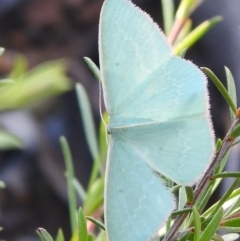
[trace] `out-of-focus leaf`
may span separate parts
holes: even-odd
[[[28,71],[28,63],[27,58],[23,55],[20,54],[16,56],[13,63],[13,68],[9,76],[9,78],[16,80],[19,78]]]
[[[6,186],[4,182],[0,180],[0,188],[5,188]]]
[[[50,61],[42,64],[34,68],[28,72],[20,76],[16,79],[14,79],[14,83],[5,87],[5,91],[1,92],[0,99],[0,110],[8,110],[20,108],[27,106],[37,101],[59,94],[70,89],[71,85],[69,78],[65,74],[66,70],[66,66],[64,61],[59,60],[57,61]]]
[[[83,210],[86,216],[90,216],[103,204],[104,182],[104,177],[100,177],[102,178],[98,178],[93,184],[88,192],[83,206]]]
[[[9,86],[10,85],[15,83],[15,81],[9,78],[5,79],[1,79],[0,82],[0,90],[1,92],[0,93],[5,90],[5,88]]]
[[[179,54],[183,49],[191,47],[194,43],[195,43],[203,36],[214,26],[222,20],[222,18],[218,16],[205,21],[188,34],[187,36],[174,47],[174,50],[175,54]]]
[[[94,241],[94,236],[90,234],[88,236],[88,241]]]
[[[82,184],[75,178],[73,180],[73,184],[75,188],[76,192],[81,200],[83,203],[86,197],[86,193],[84,189]]]
[[[72,233],[77,229],[77,216],[76,218],[77,209],[76,196],[75,189],[73,184],[74,176],[74,169],[73,164],[72,157],[68,143],[65,137],[61,137],[60,140],[60,142],[62,150],[64,157],[65,164],[67,172],[67,177],[68,191],[69,209],[70,213],[70,217]]]
[[[164,27],[164,31],[167,36],[170,32],[173,25],[174,19],[174,1],[172,0],[161,0],[162,6],[162,11]]]
[[[58,231],[55,241],[64,241],[65,239],[64,240],[64,235],[62,230],[61,227]]]
[[[192,30],[192,21],[191,19],[187,19],[182,27],[180,32],[179,32],[175,41],[174,42],[174,47],[178,45],[180,43],[181,43],[182,40],[186,38],[186,36],[188,36]],[[178,57],[180,54],[181,53],[178,53]],[[187,47],[184,49],[188,49]],[[183,51],[182,49],[181,52]],[[183,56],[182,58],[184,58]]]
[[[94,160],[94,164],[89,182],[88,187],[90,187],[97,177],[99,172],[102,173],[100,161],[100,157],[97,138],[94,122],[90,104],[87,94],[84,88],[81,84],[77,84],[76,87],[76,91],[82,119],[83,120],[84,130],[89,148],[92,156]]]
[[[197,2],[197,0],[182,0],[176,12],[176,17],[177,21],[179,19],[184,19],[189,18],[187,17],[191,14],[193,9],[194,9]]]
[[[88,241],[88,233],[87,228],[86,219],[81,208],[79,208],[78,215],[78,241]]]
[[[69,240],[72,241],[78,241],[78,230],[76,230],[72,235],[71,239]]]
[[[5,131],[0,129],[0,150],[4,150],[17,149],[22,149],[24,146],[23,142],[17,137]]]
[[[47,241],[54,241],[50,234],[45,230],[46,229],[41,228],[36,229],[38,230],[38,232],[40,235],[42,239],[42,240]]]
[[[97,137],[94,122],[92,112],[90,102],[86,92],[84,88],[81,84],[77,84],[76,86],[76,90],[81,114],[83,121],[85,134],[87,139],[88,145],[93,158],[95,158],[100,155],[99,154],[97,139]]]
[[[5,49],[1,47],[0,50],[0,56],[4,53]]]

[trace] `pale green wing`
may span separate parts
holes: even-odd
[[[105,225],[109,241],[146,241],[153,237],[159,229],[164,224],[174,207],[173,195],[167,190],[162,181],[146,164],[139,153],[134,151],[131,146],[126,143],[121,139],[113,139],[109,148],[106,177],[105,196]]]
[[[121,111],[126,111],[119,109],[129,97],[134,94],[141,95],[138,91],[141,86],[148,84],[148,79],[156,69],[157,70],[170,56],[170,48],[164,36],[160,31],[158,27],[147,14],[143,12],[128,1],[124,0],[105,0],[101,13],[99,31],[99,41],[100,63],[101,77],[103,88],[104,98],[108,113],[111,115],[122,115]]]
[[[155,172],[162,174],[177,183],[185,185],[192,185],[202,176],[208,167],[213,154],[213,150],[212,141],[213,137],[211,132],[209,132],[208,122],[204,116],[187,119],[181,119],[171,122],[155,123],[151,123],[143,125],[136,125],[123,128],[117,128],[112,130],[113,139],[119,139],[127,145],[132,150],[133,156],[135,152],[141,157],[139,161],[142,160]]]

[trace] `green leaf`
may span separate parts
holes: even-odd
[[[0,110],[8,110],[22,108],[30,105],[34,102],[39,101],[58,94],[66,91],[71,88],[71,83],[65,73],[66,71],[66,66],[64,62],[59,60],[60,61],[50,61],[40,65],[34,68],[30,71],[24,74],[17,78],[13,84],[9,85],[1,92],[0,97]]]
[[[95,237],[94,236],[89,234],[88,237],[88,241],[94,241],[95,239]]]
[[[222,95],[228,104],[232,111],[236,115],[237,110],[235,105],[228,92],[221,82],[217,77],[210,69],[203,67],[202,69],[207,76],[211,79]]]
[[[88,233],[87,228],[86,219],[80,206],[78,214],[78,241],[88,241]]]
[[[213,237],[217,230],[219,226],[223,216],[223,209],[221,208],[219,208],[209,223],[206,228],[202,233],[199,239],[199,241],[210,241],[212,237]]]
[[[194,222],[194,241],[198,241],[201,234],[201,222],[200,215],[198,211],[195,206],[192,207]]]
[[[238,188],[234,190],[230,196],[228,200],[233,198],[239,195],[240,195],[240,188]]]
[[[225,201],[227,201],[230,196],[233,192],[234,190],[237,186],[239,184],[240,178],[237,178],[228,189],[222,197],[216,204],[215,210],[211,213],[213,214],[223,205]]]
[[[90,216],[103,204],[104,192],[104,177],[96,179],[96,180],[90,188],[87,194],[85,201],[83,205],[83,209],[84,213],[88,216]]]
[[[22,149],[24,146],[23,142],[17,137],[12,134],[9,133],[1,129],[0,130],[0,150],[5,150],[18,149]]]
[[[171,31],[172,25],[173,27],[174,17],[174,1],[172,0],[161,0],[162,6],[162,11],[164,27],[164,31],[167,36]]]
[[[90,221],[96,225],[98,227],[103,230],[105,230],[105,228],[104,224],[97,220],[89,216],[86,216],[86,219]]]
[[[90,58],[86,57],[84,57],[84,59],[87,64],[89,68],[92,72],[96,78],[97,80],[101,81],[100,75],[100,71],[98,67],[96,65]]]
[[[233,231],[238,232],[240,231],[240,217],[236,218],[234,218],[225,220],[221,222],[221,229],[229,230]]]
[[[75,189],[73,184],[74,176],[74,171],[72,157],[69,146],[65,137],[60,137],[60,142],[62,150],[64,157],[65,164],[67,172],[66,178],[67,177],[68,192],[69,208],[70,214],[71,228],[73,234],[76,229],[77,229],[77,220],[76,216],[77,210],[76,196]]]
[[[177,10],[176,15],[176,19],[184,19],[188,18],[188,17],[191,13],[193,8],[195,5],[197,1],[195,0],[182,0]]]
[[[179,188],[178,203],[178,210],[179,210],[183,209],[187,201],[186,191],[184,186],[181,186],[180,190]]]
[[[219,179],[212,180],[211,182],[213,186],[212,189],[212,193],[216,190],[222,181],[222,178],[217,178]]]
[[[53,239],[49,233],[44,229],[43,228],[39,228],[37,229],[39,234],[40,234],[40,238],[41,237],[43,241],[53,241]]]
[[[220,173],[213,176],[212,179],[219,178],[227,178],[240,177],[240,172],[223,172],[225,173]]]
[[[86,197],[86,193],[83,186],[82,185],[76,178],[74,178],[73,183],[75,189],[77,194],[78,194],[79,197],[82,202],[84,202],[84,201]]]
[[[224,241],[222,238],[222,237],[215,233],[212,238],[213,241]]]
[[[170,187],[170,192],[175,193],[182,187],[182,185],[178,185],[180,184],[176,185],[171,188]]]
[[[174,47],[178,45],[180,42],[181,44],[181,41],[187,37],[185,36],[188,36],[192,30],[192,20],[190,19],[186,19],[186,20],[181,28],[181,29],[177,35],[176,39],[175,40],[173,45]],[[179,57],[179,54],[178,55]]]
[[[98,147],[96,134],[93,116],[92,113],[90,102],[88,98],[87,94],[84,88],[81,84],[77,84],[76,87],[77,96],[82,118],[83,119],[84,129],[88,144],[89,147],[93,158],[96,158],[98,155],[99,157],[99,152]]]
[[[212,186],[208,186],[208,187],[197,201],[195,205],[197,209],[198,209],[201,214],[202,212],[205,208],[212,194]]]
[[[171,213],[171,217],[173,218],[182,214],[187,213],[191,213],[192,212],[192,208],[184,208],[176,211],[174,211]]]
[[[221,161],[219,165],[214,173],[217,174],[221,173],[223,170],[227,162],[229,155],[229,150],[225,155]]]
[[[186,54],[187,50],[187,48],[183,49],[178,55],[179,57],[184,58]]]
[[[232,74],[230,70],[225,66],[225,70],[227,82],[227,86],[228,92],[236,108],[237,108],[237,96],[235,82]],[[230,113],[232,121],[236,118],[235,112],[234,114],[230,108]]]
[[[180,42],[174,47],[174,52],[175,54],[179,54],[183,49],[189,48],[194,44],[203,36],[213,27],[222,20],[222,18],[218,16],[205,21],[197,27],[191,32]]]
[[[222,145],[222,141],[219,137],[216,142],[216,150],[218,151]]]
[[[17,80],[19,78],[28,71],[28,63],[27,59],[24,55],[20,54],[18,55],[14,58],[13,67],[13,68],[9,76],[10,80],[11,79]]]
[[[15,81],[13,80],[8,78],[6,79],[1,79],[0,82],[0,92],[4,91],[6,88],[6,87],[10,87],[8,86],[15,83]]]
[[[219,164],[214,173],[214,175],[222,173],[223,169],[224,169],[228,159],[229,155],[229,151],[226,152],[226,153]],[[213,179],[211,183],[212,183],[213,186],[212,191],[214,192],[217,188],[221,182],[223,180],[221,179]],[[218,141],[218,145],[219,144],[222,142]],[[218,147],[217,145],[217,149],[218,151]],[[220,149],[220,146],[219,147]]]
[[[194,199],[194,195],[192,187],[186,186],[185,187],[187,198],[187,204],[190,205],[192,204]]]
[[[234,197],[230,199],[225,203],[224,202],[224,207],[226,204],[226,208],[224,208],[228,210],[226,211],[224,216],[227,217],[232,214],[236,213],[237,211],[240,207],[240,195],[235,197]]]
[[[213,205],[202,214],[202,216],[207,217],[214,215],[225,202],[235,197],[240,194],[240,190],[239,188],[235,190],[234,190],[238,184],[239,182],[239,178],[237,178],[225,193],[220,200]]]
[[[78,241],[78,229],[76,230],[75,231],[72,235],[70,241]],[[77,215],[76,214],[76,216],[77,216]]]
[[[60,229],[62,228],[58,229],[57,235],[55,241],[64,241],[65,239],[64,240],[64,235],[62,229]]]
[[[81,84],[77,84],[76,87],[76,91],[79,105],[82,118],[83,122],[84,130],[89,148],[92,156],[94,160],[94,164],[89,183],[89,188],[95,180],[97,178],[98,172],[102,173],[100,162],[100,156],[98,147],[97,138],[94,122],[90,104],[88,97],[84,88]]]
[[[229,136],[231,138],[235,139],[235,138],[240,136],[240,125],[237,125],[231,132]]]

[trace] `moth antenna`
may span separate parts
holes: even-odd
[[[107,125],[105,121],[104,120],[102,112],[102,85],[100,80],[99,83],[99,107],[101,120],[104,124],[105,128],[105,133],[107,133],[108,133],[107,130]],[[109,144],[108,137],[108,135],[106,134],[106,143]]]
[[[106,129],[106,124],[103,117],[102,112],[102,88],[101,81],[99,81],[99,105],[100,115],[101,119],[105,126]]]

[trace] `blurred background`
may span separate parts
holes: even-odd
[[[84,55],[89,57],[98,65],[98,23],[102,0],[0,0],[0,45],[6,49],[0,60],[0,74],[3,78],[9,75],[13,67],[17,56],[22,55],[26,57],[30,69],[48,60],[64,59],[67,66],[67,74],[70,79],[72,88],[57,96],[39,101],[26,107],[19,108],[15,110],[0,112],[0,126],[24,140],[24,149],[2,150],[0,154],[0,180],[5,181],[6,189],[0,189],[0,226],[4,228],[0,233],[0,240],[19,241],[32,241],[39,240],[35,233],[36,227],[45,227],[54,237],[59,227],[63,228],[67,240],[70,234],[66,183],[64,173],[64,163],[59,143],[59,138],[62,134],[68,138],[73,157],[76,175],[83,185],[87,184],[92,162],[86,142],[78,105],[74,89],[75,83],[81,82],[86,89],[91,101],[94,117],[98,128],[100,118],[98,101],[99,95],[99,85],[88,69],[83,59]],[[239,59],[240,53],[240,28],[239,1],[211,0],[205,0],[193,15],[193,22],[195,26],[203,21],[216,15],[223,15],[223,21],[215,27],[187,53],[186,58],[191,60],[199,66],[205,66],[213,70],[221,80],[225,81],[224,65],[229,67],[235,78],[238,89],[240,88],[238,81],[240,77]],[[214,86],[210,82],[209,87],[211,94],[211,110],[217,137],[223,137],[230,124],[229,111],[225,103]],[[154,20],[162,26],[160,0],[136,0],[132,1],[152,16]],[[238,149],[234,149],[229,168],[239,169],[238,158]]]

